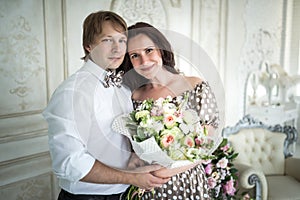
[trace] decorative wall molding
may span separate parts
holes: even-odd
[[[225,38],[226,34],[226,18],[227,0],[223,1],[215,0],[211,1],[203,0],[200,1],[196,0],[192,0],[192,17],[191,32],[191,36],[193,40],[201,45],[201,46],[207,53],[211,58],[216,66],[216,67],[220,72],[220,76],[224,79],[223,75],[224,67],[224,63],[225,57],[224,52],[226,40]]]
[[[41,153],[38,153],[33,155],[25,156],[21,158],[8,161],[0,163],[1,178],[0,187],[2,187],[6,185],[17,183],[17,182],[29,179],[48,173],[52,173],[51,162],[49,152],[45,152]]]
[[[44,43],[44,39],[43,2],[31,0],[29,3],[34,3],[35,13],[22,11],[27,6],[24,2],[16,0],[10,3],[3,3],[0,10],[1,22],[2,26],[7,28],[0,30],[0,43],[1,47],[0,54],[1,67],[0,65],[1,79],[1,88],[3,92],[0,98],[2,99],[0,107],[2,114],[6,114],[34,110],[42,108],[45,104],[46,98],[45,92],[41,86],[45,85],[45,57],[43,53],[45,48]],[[11,12],[11,10],[15,10],[15,12]]]
[[[63,8],[65,0],[44,0],[45,29],[46,31],[45,43],[46,53],[46,82],[45,84],[47,100],[48,100],[54,91],[60,83],[64,80],[65,76],[65,70],[67,69],[66,60],[67,59],[66,52],[64,52],[64,46],[66,42],[65,39],[67,36],[63,34],[63,25],[64,23],[62,14],[67,12]]]
[[[33,133],[43,131],[47,129],[47,124],[40,112],[39,113],[29,115],[4,118],[0,118],[0,128],[1,126],[0,133],[0,141],[3,139],[16,136],[17,137],[24,134]]]
[[[29,138],[28,139],[18,140],[2,143],[1,142],[0,148],[0,152],[5,152],[0,155],[0,164],[7,161],[24,157],[40,153],[49,151],[48,142],[48,135],[41,135],[41,136]]]
[[[46,129],[42,129],[44,130],[39,130],[26,133],[24,133],[16,135],[11,136],[3,137],[0,138],[0,144],[3,143],[14,142],[24,140],[40,137],[47,136],[48,134],[48,130]]]
[[[54,196],[52,192],[53,187],[52,189],[50,182],[51,184],[51,178],[52,174],[49,172],[26,180],[20,181],[14,184],[10,184],[2,187],[0,187],[0,192],[1,198],[6,199],[29,199],[50,200],[57,199],[57,196]]]
[[[170,4],[171,2],[172,7],[176,8],[180,8],[181,6],[182,0],[170,0]]]
[[[1,175],[0,190],[0,194],[1,198],[6,199],[38,199],[49,200],[56,199],[58,191],[57,185],[55,181],[56,177],[52,174],[51,161],[49,152],[44,152],[36,154],[5,162],[1,162],[0,167]]]
[[[260,1],[257,0],[253,1],[245,1],[244,7],[245,11],[244,13],[243,20],[245,31],[244,43],[241,52],[240,61],[238,71],[239,76],[238,85],[245,85],[249,73],[254,70],[258,70],[263,62],[266,61],[273,64],[276,63],[280,63],[280,57],[282,45],[281,43],[282,37],[282,8],[283,0],[273,1],[265,0],[267,1]],[[240,87],[238,100],[240,98],[239,105],[239,111],[243,114],[244,106],[244,87]],[[266,10],[272,10],[272,12],[266,12]],[[254,17],[253,13],[256,13]]]
[[[213,61],[218,67],[219,63],[219,59],[220,35],[219,35],[221,30],[219,25],[220,23],[220,6],[221,2],[218,0],[202,0],[201,5],[201,9],[200,11],[201,15],[200,20],[201,18],[200,42],[200,43],[210,56]]]
[[[49,153],[48,144],[47,125],[41,113],[46,106],[49,97],[57,86],[63,79],[63,74],[59,71],[63,67],[62,60],[63,56],[62,50],[63,42],[61,20],[61,0],[12,0],[8,1],[1,1],[0,12],[0,21],[3,28],[0,31],[0,59],[1,63],[0,70],[0,87],[1,91],[0,100],[0,152],[0,172],[1,176],[0,187],[0,196],[4,199],[38,199],[49,200],[56,199],[57,185],[54,181]]]
[[[163,5],[161,1],[159,0],[130,0],[126,1],[112,0],[110,10],[114,11],[121,15],[123,17],[124,17],[128,25],[131,25],[139,21],[147,22],[154,25],[154,26],[162,28],[166,28],[168,23],[167,20],[167,15]],[[170,1],[174,3],[174,6],[178,6],[179,3],[180,5],[180,0],[175,0],[177,1]]]

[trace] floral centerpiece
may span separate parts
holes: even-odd
[[[237,188],[238,170],[234,166],[233,161],[238,155],[238,153],[235,153],[232,147],[230,147],[226,138],[224,138],[222,142],[213,154],[215,158],[207,160],[204,164],[205,170],[208,180],[208,184],[210,189],[211,197],[215,199],[221,199],[219,200],[230,199],[235,199],[237,192]]]

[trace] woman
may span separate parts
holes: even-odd
[[[175,100],[189,93],[189,98],[188,103],[189,107],[197,111],[201,120],[201,123],[209,128],[209,131],[213,131],[218,125],[219,121],[219,117],[215,98],[207,82],[197,77],[190,77],[180,74],[175,68],[175,64],[174,55],[170,44],[163,34],[155,28],[147,23],[140,22],[128,28],[128,52],[123,63],[119,69],[129,72],[124,75],[124,83],[130,87],[132,91],[132,98],[135,109],[143,100],[150,98],[155,100],[161,97],[171,96]],[[202,164],[194,164],[171,172],[166,170],[166,173],[174,175],[169,182],[159,188],[155,188],[154,195],[150,192],[144,194],[142,199],[210,199],[207,182]],[[167,175],[163,173],[157,175]]]

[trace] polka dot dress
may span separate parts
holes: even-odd
[[[183,94],[189,93],[189,97],[188,106],[192,109],[196,110],[198,113],[202,124],[211,125],[215,128],[217,128],[219,124],[219,112],[217,107],[217,103],[214,95],[208,83],[207,82],[203,82],[201,83],[196,85],[194,89],[195,90],[189,91]]]
[[[145,192],[142,198],[144,200],[205,200],[212,199],[209,195],[209,191],[204,169],[202,165],[199,165],[195,167],[182,173],[173,176],[169,182],[163,185],[159,188],[155,188],[154,194],[151,192]],[[186,94],[189,94],[188,106],[198,112],[202,124],[211,125],[216,128],[218,127],[219,123],[219,114],[215,97],[206,81],[201,83],[197,84],[193,90],[184,92],[180,97],[182,97]],[[142,102],[140,101],[133,100],[133,105],[135,109]],[[175,101],[179,96],[173,99]]]
[[[199,165],[194,168],[186,171],[180,174],[173,176],[170,181],[163,185],[159,188],[155,188],[154,194],[151,192],[145,192],[142,198],[144,200],[202,200],[206,200],[211,199],[209,195],[207,181],[204,170],[202,165]]]

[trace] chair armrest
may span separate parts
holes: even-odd
[[[266,200],[267,198],[268,187],[266,178],[264,174],[261,170],[255,169],[252,167],[251,166],[236,162],[234,165],[238,170],[239,174],[239,187],[240,187],[244,189],[248,189],[255,188],[255,199],[259,200],[261,199]]]
[[[300,181],[300,172],[299,168],[300,164],[300,158],[290,157],[286,159],[285,164],[285,171],[286,175],[287,175],[291,176],[295,178],[299,181]]]

